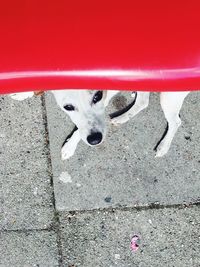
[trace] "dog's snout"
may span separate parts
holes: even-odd
[[[98,132],[96,132],[91,134],[87,137],[87,138],[88,143],[91,145],[96,145],[100,143],[101,143],[103,135],[102,137],[102,133]]]

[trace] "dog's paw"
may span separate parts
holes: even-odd
[[[169,147],[165,145],[161,142],[157,149],[156,148],[156,153],[155,158],[159,158],[162,157],[167,154],[167,153],[169,149]]]
[[[111,123],[116,126],[118,126],[120,124],[126,123],[129,119],[128,113],[127,115],[126,113],[122,115],[114,118],[112,120],[111,118]]]
[[[64,160],[68,159],[73,156],[76,148],[74,148],[74,145],[69,141],[65,143],[61,150],[61,159]]]
[[[14,93],[9,95],[12,99],[20,101],[22,101],[28,98],[31,98],[34,94],[34,92],[26,92],[22,93]]]

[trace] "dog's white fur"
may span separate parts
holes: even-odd
[[[105,115],[105,109],[112,97],[120,91],[104,91],[102,99],[95,104],[92,103],[92,99],[97,91],[91,90],[56,90],[52,92],[60,108],[67,113],[73,122],[78,128],[64,145],[61,151],[61,155],[63,160],[70,158],[74,153],[78,144],[81,139],[89,145],[87,138],[93,132],[100,132],[102,135],[102,139],[100,143],[104,140],[106,134]],[[167,153],[169,149],[174,136],[181,124],[181,120],[179,115],[184,99],[189,93],[189,91],[185,92],[164,92],[160,93],[160,103],[168,124],[168,131],[157,148],[156,157],[162,157]],[[148,106],[150,92],[137,92],[137,96],[135,104],[125,113],[117,117],[112,119],[112,123],[116,125],[121,124],[126,122]],[[33,96],[33,92],[27,92],[25,93],[12,94],[11,97],[16,100],[22,100]],[[73,111],[67,111],[64,107],[67,105],[73,105],[74,109]]]

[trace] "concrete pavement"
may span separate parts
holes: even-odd
[[[91,148],[81,142],[74,156],[69,160],[62,162],[60,158],[60,147],[65,138],[73,127],[71,122],[57,106],[51,94],[47,93],[45,97],[37,97],[21,102],[14,101],[7,96],[0,98],[0,119],[1,123],[0,136],[0,231],[0,266],[5,267],[9,266],[18,267],[34,266],[93,267],[110,266],[125,267],[132,266],[147,267],[168,266],[181,267],[189,266],[200,267],[200,223],[199,205],[200,199],[200,162],[199,145],[200,111],[199,107],[200,95],[196,92],[188,96],[181,112],[181,116],[183,123],[176,136],[172,146],[167,156],[161,159],[155,159],[153,148],[163,132],[166,124],[159,103],[158,94],[151,95],[149,108],[142,112],[136,117],[125,125],[119,127],[109,126],[107,138],[103,145],[97,148]],[[130,242],[132,234],[139,234],[141,238],[141,244],[137,252],[133,253],[130,249]],[[117,97],[110,106],[108,112],[112,111],[121,104],[126,103],[126,94]]]

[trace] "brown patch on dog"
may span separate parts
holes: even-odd
[[[34,91],[34,95],[36,96],[40,96],[44,94],[44,91]]]

